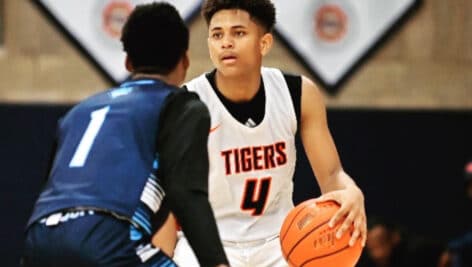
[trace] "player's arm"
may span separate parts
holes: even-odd
[[[152,237],[152,244],[156,247],[160,248],[167,256],[172,257],[174,256],[174,251],[176,246],[177,240],[177,225],[174,214],[169,212],[164,216],[155,219],[160,226]]]
[[[334,200],[339,203],[341,207],[338,212],[334,215],[330,222],[331,227],[339,221],[345,219],[340,229],[337,233],[338,237],[342,236],[349,228],[351,224],[354,224],[354,232],[350,242],[351,246],[360,237],[363,246],[366,240],[366,218],[364,204],[364,197],[362,192],[349,175],[343,170],[338,153],[329,129],[327,121],[326,110],[321,92],[313,82],[305,77],[302,78],[301,115],[300,132],[304,148],[323,195],[319,201]]]
[[[208,180],[209,164],[207,144],[210,125],[210,116],[207,108],[198,98],[196,94],[181,91],[172,96],[168,104],[168,109],[162,114],[161,133],[159,137],[160,174],[163,178],[164,188],[170,209],[175,215],[181,226],[183,231],[196,255],[201,266],[215,266],[228,263],[218,232],[214,215],[208,200]]]

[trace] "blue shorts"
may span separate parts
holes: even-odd
[[[87,211],[62,213],[60,220],[56,218],[54,223],[45,219],[37,222],[30,226],[27,233],[24,252],[22,260],[22,267],[86,267],[90,266],[125,267],[173,267],[177,265],[162,252],[151,245],[150,238],[133,241],[130,223],[115,218],[109,215]]]

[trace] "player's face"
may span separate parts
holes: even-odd
[[[395,244],[390,237],[387,229],[381,226],[374,226],[368,233],[368,237],[366,245],[369,254],[372,260],[380,265],[384,265],[387,264],[391,257]]]
[[[221,10],[214,14],[209,24],[209,31],[208,44],[210,57],[215,67],[223,74],[229,76],[238,76],[243,75],[248,72],[255,71],[259,72],[262,62],[262,56],[269,51],[272,39],[271,33],[264,33],[263,28],[251,20],[249,13],[245,11],[237,9],[231,9],[227,10]]]

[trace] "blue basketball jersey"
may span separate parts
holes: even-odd
[[[157,173],[159,161],[156,151],[156,144],[158,133],[158,123],[162,107],[167,97],[175,88],[157,80],[146,79],[127,82],[118,87],[91,97],[71,109],[59,123],[58,130],[58,146],[48,181],[35,206],[29,225],[41,218],[56,211],[77,207],[92,207],[106,210],[124,217],[150,234],[152,234],[151,217],[160,207],[164,194]]]

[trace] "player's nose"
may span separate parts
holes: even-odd
[[[222,48],[226,49],[231,48],[235,47],[234,46],[234,41],[232,37],[231,39],[231,37],[227,35],[223,37],[222,40],[221,44]]]

